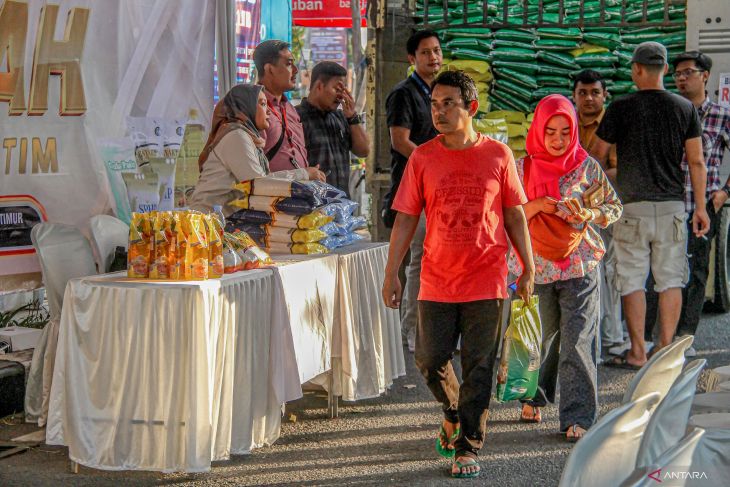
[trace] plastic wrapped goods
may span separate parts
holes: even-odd
[[[512,300],[510,322],[504,336],[503,345],[497,377],[496,399],[501,402],[513,400],[524,400],[533,398],[537,390],[541,353],[542,332],[538,308],[538,297],[533,295],[528,305],[519,299]]]

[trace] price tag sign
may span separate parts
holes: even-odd
[[[730,108],[730,73],[721,73],[720,76],[718,95],[718,103],[724,107]]]

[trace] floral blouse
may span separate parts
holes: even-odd
[[[554,262],[538,255],[534,254],[536,272],[535,279],[535,284],[546,284],[562,280],[583,277],[597,266],[605,253],[604,243],[597,231],[594,223],[589,223],[587,229],[581,242],[569,257],[569,264],[563,269]],[[620,218],[623,208],[617,194],[596,160],[589,156],[582,164],[571,172],[561,177],[559,181],[559,187],[562,198],[575,197],[582,202],[581,195],[596,182],[601,183],[605,197],[604,203],[598,207],[606,219],[600,227],[605,228]],[[522,273],[522,269],[513,249],[508,257],[508,267],[511,274],[518,276]],[[519,176],[524,186],[524,158],[516,161]],[[582,229],[582,224],[575,224],[575,228]]]

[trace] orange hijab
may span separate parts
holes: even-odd
[[[526,142],[527,156],[524,161],[524,178],[527,197],[530,201],[543,196],[548,196],[558,200],[562,199],[559,188],[559,181],[561,177],[577,168],[589,155],[579,144],[577,116],[572,104],[567,98],[561,95],[549,95],[538,103]],[[529,228],[533,249],[538,255],[555,262],[564,271],[570,264],[568,257],[579,245],[587,228],[586,224],[581,231],[557,216],[540,212],[529,221]],[[571,139],[566,151],[560,156],[550,156],[544,144],[545,128],[549,120],[555,116],[563,116],[569,120],[571,131]]]

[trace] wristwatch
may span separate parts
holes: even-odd
[[[357,114],[357,113],[351,117],[346,119],[348,125],[352,125],[361,124],[364,122],[364,114]]]

